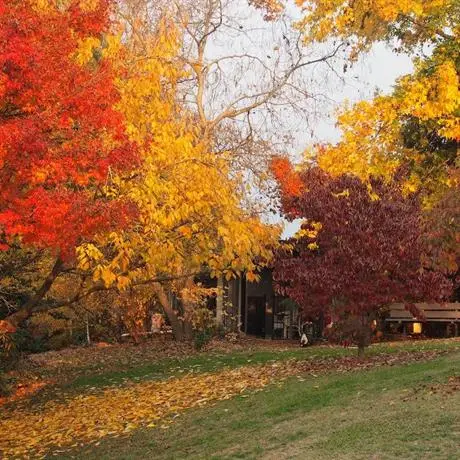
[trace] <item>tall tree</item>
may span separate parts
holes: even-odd
[[[303,219],[301,230],[278,255],[275,264],[274,276],[279,292],[290,297],[300,305],[304,315],[316,316],[322,313],[330,316],[338,326],[351,327],[351,337],[357,344],[361,355],[370,338],[370,322],[378,312],[394,302],[402,302],[413,312],[420,315],[413,303],[419,301],[439,301],[450,293],[451,284],[440,272],[424,269],[422,258],[426,249],[421,229],[420,206],[416,194],[404,198],[397,184],[386,184],[380,180],[371,179],[372,190],[357,177],[350,174],[334,177],[316,167],[297,173],[284,159],[278,159],[273,162],[274,173],[280,183],[282,210],[288,219]]]
[[[187,73],[179,54],[181,43],[180,29],[168,19],[163,19],[154,33],[138,41],[136,36],[121,49],[122,57],[116,60],[124,69],[118,83],[122,96],[120,107],[127,119],[129,136],[139,147],[143,163],[129,175],[114,175],[106,190],[114,196],[125,196],[135,203],[140,215],[132,221],[131,228],[118,230],[98,237],[92,242],[79,247],[79,268],[88,272],[89,279],[83,295],[99,288],[133,289],[141,285],[151,285],[153,294],[163,307],[178,339],[190,336],[191,292],[194,288],[194,277],[204,271],[213,276],[223,275],[230,277],[245,270],[252,274],[271,257],[270,246],[276,244],[278,229],[264,225],[257,216],[242,207],[242,177],[230,174],[229,161],[223,153],[219,155],[213,150],[212,136],[206,135],[200,118],[179,100],[177,86]],[[171,300],[171,292],[182,302],[174,309]],[[139,60],[139,47],[145,55]]]
[[[385,41],[396,52],[408,54],[414,61],[414,72],[398,79],[395,91],[390,95],[379,95],[370,101],[362,101],[351,107],[345,107],[338,119],[338,124],[344,135],[338,144],[320,148],[318,153],[321,166],[336,175],[348,170],[365,179],[372,175],[390,177],[401,164],[411,162],[415,167],[407,187],[415,188],[420,181],[421,168],[425,176],[430,175],[446,180],[446,168],[441,166],[451,166],[457,153],[452,144],[460,139],[460,127],[458,113],[460,109],[459,70],[459,34],[460,8],[458,0],[411,0],[403,2],[380,0],[375,1],[359,0],[351,2],[347,0],[333,1],[318,0],[308,1],[298,0],[302,13],[302,18],[297,25],[303,31],[304,43],[323,42],[337,40],[346,41],[350,65],[377,42]],[[443,144],[451,144],[450,161],[439,161],[434,169],[432,162],[425,162],[427,156],[432,158],[435,143],[438,148]],[[422,145],[408,141],[407,134],[415,132],[427,134]],[[283,1],[259,0],[256,5],[263,7],[282,5]]]
[[[406,192],[421,190],[427,234],[433,247],[438,249],[433,253],[432,263],[450,273],[453,279],[458,278],[460,264],[457,198],[460,188],[458,145],[460,138],[460,49],[459,45],[460,17],[460,3],[454,0],[440,1],[412,0],[408,2],[374,2],[356,1],[352,3],[315,1],[309,6],[305,4],[305,17],[302,23],[307,40],[324,40],[333,37],[350,40],[352,58],[367,50],[377,41],[384,40],[398,51],[413,57],[414,71],[398,80],[392,93],[387,95],[377,95],[373,100],[360,102],[353,106],[344,108],[338,119],[338,125],[343,134],[339,144],[320,146],[316,152],[319,165],[333,174],[351,172],[366,180],[373,175],[389,179],[398,171],[405,170],[406,174],[401,176]]]
[[[2,249],[7,249],[16,239],[20,244],[48,250],[55,256],[55,263],[42,285],[23,307],[21,315],[15,316],[18,321],[28,316],[62,270],[65,262],[74,259],[76,246],[100,232],[121,224],[125,225],[135,209],[124,200],[110,200],[103,189],[109,174],[129,168],[137,161],[135,148],[125,135],[123,117],[114,107],[119,100],[119,94],[114,84],[114,74],[110,62],[103,58],[103,49],[109,45],[104,39],[104,33],[110,25],[110,0],[70,0],[65,2],[30,0],[0,0],[0,179],[2,186],[0,193],[0,230]]]
[[[284,151],[299,130],[311,125],[321,108],[330,102],[324,89],[334,74],[330,64],[341,57],[342,43],[305,47],[301,46],[302,33],[291,26],[289,18],[283,18],[272,24],[265,22],[261,14],[253,8],[248,7],[246,0],[126,0],[120,4],[120,20],[126,22],[135,40],[149,43],[162,14],[166,14],[179,30],[181,43],[177,55],[186,73],[177,86],[177,95],[188,109],[195,113],[205,136],[212,138],[213,151],[229,162],[232,174],[245,173],[245,185],[264,192],[268,186],[267,179],[268,162],[273,152]],[[250,200],[247,192],[245,204],[260,212],[266,210],[267,199]],[[136,53],[144,59],[153,59],[152,48],[139,46]]]
[[[128,45],[134,65],[127,72],[125,95],[130,94],[121,105],[131,119],[130,134],[142,140],[147,132],[153,142],[145,152],[149,164],[140,174],[136,199],[142,198],[141,209],[151,215],[143,220],[157,229],[138,239],[137,249],[130,254],[130,260],[149,268],[147,278],[175,280],[167,284],[155,283],[155,291],[168,309],[166,291],[189,292],[194,274],[204,269],[214,276],[229,276],[246,269],[252,277],[257,264],[265,263],[269,255],[268,247],[276,242],[276,231],[261,224],[258,214],[266,208],[267,200],[248,200],[247,187],[266,183],[267,159],[271,153],[269,126],[274,121],[278,128],[287,121],[286,109],[305,115],[307,105],[318,102],[309,79],[307,95],[306,69],[327,69],[327,62],[339,52],[341,46],[332,46],[329,52],[322,50],[303,52],[299,46],[300,33],[282,24],[274,31],[259,19],[260,28],[254,28],[254,16],[246,11],[244,1],[234,0],[213,0],[162,2],[129,0],[120,4],[119,17],[127,26]],[[112,264],[106,264],[96,270],[116,285]],[[126,281],[135,273],[132,269],[128,277],[122,277],[122,283],[132,286],[141,280]],[[166,84],[160,99],[158,95],[159,78]],[[168,17],[167,34],[161,25],[163,16]],[[149,208],[147,204],[152,203],[152,194],[159,208]],[[305,103],[299,103],[299,93]],[[169,157],[161,155],[163,148]],[[148,185],[142,182],[148,175]],[[82,260],[88,260],[83,252]]]

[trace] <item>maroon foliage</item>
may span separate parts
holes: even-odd
[[[334,178],[318,168],[311,168],[299,174],[304,186],[301,194],[294,195],[282,194],[281,201],[283,211],[288,219],[303,218],[304,222],[299,237],[291,240],[291,248],[285,248],[278,253],[274,273],[278,291],[296,301],[300,306],[304,314],[315,317],[322,313],[337,321],[349,324],[357,321],[366,329],[376,312],[394,302],[404,302],[409,310],[414,311],[416,301],[441,301],[451,290],[450,282],[439,272],[425,269],[421,262],[425,249],[421,226],[421,217],[418,199],[415,195],[404,197],[396,185],[374,180],[371,189],[354,176],[346,175]],[[353,339],[360,343],[363,334],[354,335]]]

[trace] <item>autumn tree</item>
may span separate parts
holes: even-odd
[[[215,277],[232,277],[244,271],[255,278],[258,267],[266,263],[277,240],[278,229],[265,225],[260,218],[264,200],[247,200],[255,178],[265,181],[266,159],[273,149],[270,144],[279,134],[269,137],[270,127],[290,118],[277,109],[289,107],[297,114],[309,112],[298,100],[318,103],[310,85],[312,74],[317,75],[341,51],[341,44],[306,52],[299,46],[300,32],[282,25],[276,30],[276,40],[267,43],[266,37],[274,35],[268,29],[262,47],[247,47],[260,39],[251,24],[251,13],[239,14],[241,2],[216,0],[164,2],[125,0],[109,13],[110,2],[103,0],[33,0],[5,5],[5,23],[16,33],[8,18],[15,17],[32,24],[20,34],[35,65],[33,73],[24,63],[14,78],[27,78],[28,91],[16,91],[18,108],[23,103],[25,116],[14,117],[14,123],[41,118],[46,122],[35,127],[44,147],[31,153],[22,174],[36,174],[19,184],[30,208],[24,207],[23,228],[13,211],[20,204],[5,196],[7,211],[3,218],[6,242],[17,236],[21,243],[49,248],[57,260],[48,277],[23,310],[28,315],[65,268],[66,276],[75,276],[74,290],[54,307],[84,302],[87,297],[106,290],[132,292],[142,286],[150,286],[153,297],[161,302],[179,338],[190,331],[188,317],[199,287],[195,285],[194,275],[204,271]],[[230,39],[239,49],[225,54],[211,52],[221,41]],[[21,158],[19,148],[10,152],[9,164]],[[171,294],[180,299],[181,307],[175,311],[171,306]],[[70,262],[77,246],[77,267]],[[133,161],[131,151],[139,152],[138,161]],[[50,69],[61,69],[58,78]],[[8,53],[16,42],[9,40]],[[29,95],[35,104],[26,105]],[[30,96],[32,89],[41,97]]]
[[[304,44],[342,40],[346,45],[350,66],[360,56],[370,50],[375,43],[384,41],[397,52],[409,55],[414,61],[414,72],[398,79],[395,90],[391,95],[379,95],[372,100],[359,102],[354,106],[344,108],[338,120],[338,124],[344,134],[337,146],[327,145],[318,152],[321,166],[333,173],[352,172],[365,179],[372,175],[390,177],[401,164],[411,162],[415,172],[420,173],[421,165],[425,165],[423,181],[429,175],[436,175],[446,180],[446,166],[452,166],[452,161],[438,161],[436,167],[425,160],[427,156],[433,156],[434,144],[438,146],[457,141],[460,136],[458,115],[459,105],[459,28],[460,10],[457,0],[437,1],[410,0],[405,2],[383,1],[368,2],[364,0],[331,2],[322,0],[296,2],[301,10],[302,18],[296,25],[303,33]],[[257,6],[280,11],[284,1],[257,0]],[[407,187],[415,188],[420,180],[420,175],[415,173]],[[414,131],[420,134],[418,143],[406,142]]]
[[[136,201],[142,215],[138,228],[155,228],[155,231],[113,234],[109,246],[118,248],[111,254],[100,245],[102,257],[91,245],[81,248],[82,267],[88,265],[96,282],[127,289],[148,281],[160,299],[176,332],[184,329],[176,317],[184,318],[188,302],[184,301],[178,315],[171,310],[171,291],[184,300],[194,288],[195,274],[205,271],[213,277],[233,277],[244,270],[254,277],[258,265],[266,263],[270,255],[269,246],[276,244],[277,230],[263,225],[260,219],[263,200],[248,200],[247,188],[266,180],[266,160],[272,152],[267,134],[267,119],[281,115],[277,107],[300,107],[298,96],[306,87],[303,70],[322,65],[341,49],[333,46],[329,52],[305,53],[298,47],[299,33],[294,30],[279,28],[275,42],[270,42],[270,55],[265,49],[252,46],[252,37],[259,42],[261,38],[250,26],[246,12],[239,7],[243,2],[214,0],[165,2],[123,1],[118,12],[121,22],[126,24],[124,51],[129,55],[117,61],[125,63],[124,78],[119,81],[123,99],[120,105],[129,121],[129,134],[134,141],[143,145],[144,167],[135,173],[136,179],[113,184],[115,192],[126,194]],[[231,50],[219,44],[230,38],[235,45]],[[123,256],[107,260],[106,254],[113,256],[123,246]],[[313,101],[314,97],[304,94],[304,100]]]
[[[320,166],[333,174],[352,172],[367,181],[372,175],[389,179],[402,169],[407,172],[402,178],[406,192],[421,190],[427,236],[434,251],[431,263],[437,267],[441,267],[455,279],[458,275],[460,260],[458,249],[459,234],[457,224],[458,206],[454,204],[460,188],[458,145],[460,135],[459,112],[460,108],[459,51],[459,29],[460,9],[457,1],[423,1],[414,0],[407,2],[374,2],[369,8],[367,2],[312,2],[304,8],[305,16],[301,23],[307,40],[326,40],[334,37],[349,40],[352,58],[368,50],[377,41],[384,40],[398,51],[413,57],[414,72],[398,79],[393,92],[387,95],[377,95],[372,101],[363,101],[342,110],[338,119],[338,125],[343,134],[339,144],[321,146],[314,152]]]
[[[64,268],[74,258],[76,246],[92,237],[95,233],[126,224],[135,210],[126,200],[111,200],[102,189],[109,175],[132,167],[136,162],[136,152],[124,132],[123,116],[114,107],[119,101],[119,94],[113,82],[114,74],[110,62],[103,58],[103,50],[111,46],[104,34],[110,23],[110,1],[71,0],[64,2],[29,0],[1,0],[0,6],[0,178],[2,185],[0,196],[0,230],[2,249],[6,250],[13,245],[28,245],[38,249],[46,249],[54,258],[48,276],[38,289],[11,319],[17,324],[29,316]]]
[[[125,0],[120,9],[120,20],[127,22],[128,28],[139,41],[147,44],[154,34],[160,17],[165,13],[179,31],[181,43],[176,58],[181,62],[186,73],[177,86],[177,96],[189,110],[195,113],[205,136],[212,138],[213,152],[228,161],[233,174],[242,173],[246,174],[246,185],[254,185],[262,190],[267,177],[268,162],[274,152],[284,150],[301,123],[305,126],[311,124],[320,107],[328,101],[324,94],[324,88],[333,72],[330,65],[341,56],[343,44],[339,43],[318,47],[301,47],[302,34],[290,24],[288,16],[272,24],[264,22],[262,16],[244,0],[159,0]],[[148,47],[138,47],[137,53],[144,59],[153,59],[152,50]],[[260,212],[261,199],[249,203]]]
[[[297,173],[284,159],[276,159],[273,164],[274,173],[280,185],[282,210],[287,219],[303,219],[302,227],[293,239],[277,255],[274,274],[278,291],[294,300],[300,305],[303,315],[315,317],[322,313],[329,317],[342,332],[349,330],[351,340],[358,344],[360,356],[370,339],[370,320],[375,319],[376,314],[393,302],[403,302],[409,310],[418,315],[414,302],[421,301],[439,301],[450,293],[450,282],[439,272],[427,269],[423,266],[422,259],[426,249],[421,229],[421,215],[418,195],[403,196],[398,184],[387,184],[379,179],[370,178],[371,188],[356,176],[348,174],[335,177],[317,167],[307,168]]]
[[[57,311],[67,306],[82,305],[92,296],[106,291],[121,292],[124,299],[150,287],[151,296],[162,304],[178,339],[190,334],[190,312],[200,286],[194,286],[194,277],[205,270],[212,276],[232,276],[246,269],[250,277],[271,255],[270,245],[276,244],[278,230],[263,224],[255,213],[242,207],[242,177],[231,173],[227,153],[214,151],[214,139],[206,130],[198,115],[180,100],[178,86],[188,76],[181,56],[182,30],[165,17],[159,19],[156,28],[141,33],[138,22],[119,30],[107,20],[103,24],[111,26],[102,37],[63,36],[68,47],[76,46],[74,53],[68,53],[66,63],[78,77],[80,71],[86,86],[74,89],[85,98],[76,102],[86,103],[81,122],[65,104],[72,91],[61,84],[53,87],[52,75],[43,81],[56,91],[49,112],[62,107],[62,116],[73,115],[70,131],[73,146],[85,152],[85,142],[92,141],[87,170],[75,166],[82,178],[78,186],[69,177],[64,184],[82,200],[72,216],[63,215],[52,224],[61,226],[55,235],[62,237],[62,245],[49,246],[60,255],[50,274],[24,310],[26,318],[64,270],[66,279],[73,276],[72,288],[52,302],[51,308]],[[57,7],[55,2],[37,2],[37,9],[32,11],[44,24],[48,17],[67,20],[85,11],[88,21],[95,7],[101,14],[103,2],[71,2]],[[120,153],[120,160],[130,160],[123,147],[139,152],[139,161],[119,165],[107,158],[105,170],[97,163],[97,147],[104,148],[109,155]],[[63,234],[61,227],[72,223],[74,218],[83,223],[80,213],[89,212],[94,225],[88,233]],[[63,189],[54,170],[45,179],[49,193]],[[54,165],[49,160],[68,147],[62,135],[49,158],[44,156],[44,164]],[[105,111],[107,122],[88,126],[88,133],[83,128],[83,121],[99,120],[97,109]],[[102,207],[91,208],[93,202],[113,211],[113,219],[107,216]],[[173,309],[171,295],[180,299],[180,309]],[[72,266],[71,257],[77,245],[77,266]],[[19,233],[22,245],[28,242],[25,232]],[[71,150],[72,158],[78,163],[78,151]],[[67,68],[62,64],[52,64],[50,68]],[[128,209],[120,207],[120,203],[129,203]],[[62,171],[71,174],[71,167]],[[129,216],[129,225],[122,219]],[[86,170],[88,180],[82,181]]]
[[[248,189],[266,182],[267,158],[273,153],[267,120],[288,120],[278,107],[308,112],[299,100],[318,103],[313,92],[306,94],[306,69],[316,72],[339,52],[340,46],[331,47],[330,51],[303,52],[299,46],[300,33],[288,27],[279,27],[273,40],[273,31],[254,28],[243,2],[214,0],[165,2],[142,0],[121,2],[118,14],[121,22],[126,24],[124,48],[130,56],[118,60],[127,64],[120,85],[124,98],[120,106],[130,121],[129,133],[137,143],[144,142],[145,168],[135,174],[136,180],[123,183],[123,193],[133,198],[149,217],[142,217],[138,228],[153,226],[155,231],[111,236],[122,240],[107,242],[111,247],[123,248],[123,269],[116,265],[121,259],[115,258],[110,262],[89,246],[81,248],[82,267],[88,265],[98,283],[126,288],[150,281],[166,310],[170,309],[170,293],[188,293],[193,285],[193,277],[203,270],[214,277],[233,276],[245,270],[253,277],[258,264],[267,262],[270,245],[275,244],[277,232],[260,223],[260,214],[266,205],[265,200],[248,200]],[[258,48],[254,44],[266,39],[269,33],[272,41]],[[229,39],[236,46],[221,46],[224,41],[229,44]],[[175,316],[168,313],[171,322],[177,323]],[[104,255],[109,252],[98,245]]]
[[[181,36],[180,30],[167,18],[162,18],[155,32],[139,41],[135,34],[121,49],[117,61],[122,69],[117,84],[121,95],[120,108],[127,120],[127,131],[131,141],[140,147],[141,164],[128,174],[113,174],[106,187],[106,193],[115,197],[124,197],[134,202],[139,213],[129,228],[99,234],[92,242],[81,245],[78,250],[79,269],[87,275],[82,291],[76,297],[77,301],[99,289],[114,289],[133,292],[143,286],[150,286],[152,297],[161,304],[178,339],[191,338],[191,318],[197,293],[201,288],[195,285],[194,278],[203,271],[214,277],[221,275],[230,277],[245,270],[252,274],[271,257],[271,245],[276,244],[278,229],[263,224],[258,217],[241,206],[242,177],[231,176],[227,157],[214,153],[212,137],[204,133],[199,117],[178,99],[178,84],[187,74],[179,55]],[[143,59],[138,58],[140,52],[146,53]],[[173,304],[172,295],[179,301]]]
[[[441,266],[455,278],[460,266],[458,247],[459,234],[455,222],[459,207],[450,205],[443,210],[442,205],[455,202],[451,197],[458,196],[460,185],[458,147],[460,136],[459,24],[460,10],[458,0],[441,0],[379,1],[369,2],[364,0],[348,1],[301,0],[296,2],[300,9],[301,18],[297,25],[302,30],[305,44],[318,43],[340,40],[347,44],[349,66],[371,49],[374,44],[383,41],[397,53],[404,53],[412,58],[414,66],[413,72],[398,79],[391,94],[377,94],[373,99],[342,107],[339,112],[338,125],[343,134],[338,144],[327,144],[318,146],[308,153],[316,158],[322,168],[335,175],[350,172],[367,181],[373,176],[389,180],[402,169],[407,173],[400,177],[406,192],[421,190],[427,229],[437,227],[428,237],[437,248],[437,258],[431,261],[436,266]],[[286,2],[275,0],[255,0],[254,4],[269,11],[272,17],[280,15]],[[443,236],[440,249],[439,235]]]

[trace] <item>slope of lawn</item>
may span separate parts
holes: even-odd
[[[411,445],[421,457],[431,458],[437,451],[442,458],[455,458],[453,447],[458,444],[459,422],[456,408],[459,404],[460,339],[404,342],[372,345],[364,362],[356,359],[356,350],[330,346],[316,346],[303,349],[269,344],[260,344],[247,350],[210,351],[154,359],[154,353],[131,349],[139,356],[125,367],[116,364],[116,355],[132,353],[130,348],[109,348],[93,362],[83,360],[73,369],[70,360],[60,372],[69,376],[34,396],[3,405],[0,420],[0,457],[12,458],[26,456],[60,455],[64,458],[269,458],[393,458],[399,448],[406,458],[411,458]]]
[[[124,382],[155,379],[164,379],[189,373],[214,372],[224,368],[235,368],[250,364],[254,365],[277,361],[285,361],[291,359],[307,359],[330,358],[356,355],[357,351],[354,347],[347,348],[336,346],[316,346],[304,348],[283,346],[282,342],[274,347],[266,347],[263,342],[269,342],[260,340],[246,350],[210,351],[156,359],[151,359],[151,351],[143,358],[130,363],[129,358],[130,349],[114,347],[103,350],[109,355],[118,355],[120,349],[128,358],[115,364],[112,359],[107,359],[107,363],[100,363],[96,366],[89,363],[87,367],[76,369],[65,369],[61,371],[73,376],[64,383],[60,385],[61,389],[77,389],[81,387],[102,387],[114,385]],[[366,356],[373,356],[385,353],[391,354],[403,351],[411,351],[448,350],[460,348],[460,341],[442,339],[417,341],[382,343],[374,344],[367,349]],[[131,350],[136,351],[135,346]]]
[[[282,385],[269,387],[263,391],[221,402],[213,407],[189,411],[167,429],[141,429],[124,438],[102,440],[99,445],[72,452],[71,457],[93,459],[127,459],[156,458],[160,459],[199,458],[221,459],[238,458],[360,459],[423,458],[459,459],[460,437],[460,381],[452,379],[460,374],[460,352],[456,351],[431,361],[392,367],[388,367],[342,375],[332,374],[316,378],[293,377]]]

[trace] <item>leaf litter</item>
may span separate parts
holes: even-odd
[[[177,416],[184,410],[208,405],[240,395],[246,397],[248,392],[259,391],[268,385],[275,383],[281,385],[287,377],[295,376],[307,379],[330,372],[342,373],[382,366],[400,365],[416,361],[432,359],[443,352],[421,351],[372,356],[362,361],[355,357],[323,358],[296,360],[260,365],[249,365],[234,369],[224,369],[218,372],[197,374],[193,373],[160,381],[128,382],[104,389],[90,388],[78,395],[70,395],[64,400],[51,400],[31,407],[25,406],[6,411],[0,420],[0,450],[5,458],[18,457],[40,457],[50,452],[65,451],[85,444],[96,443],[108,436],[122,436],[140,427],[167,429]]]

